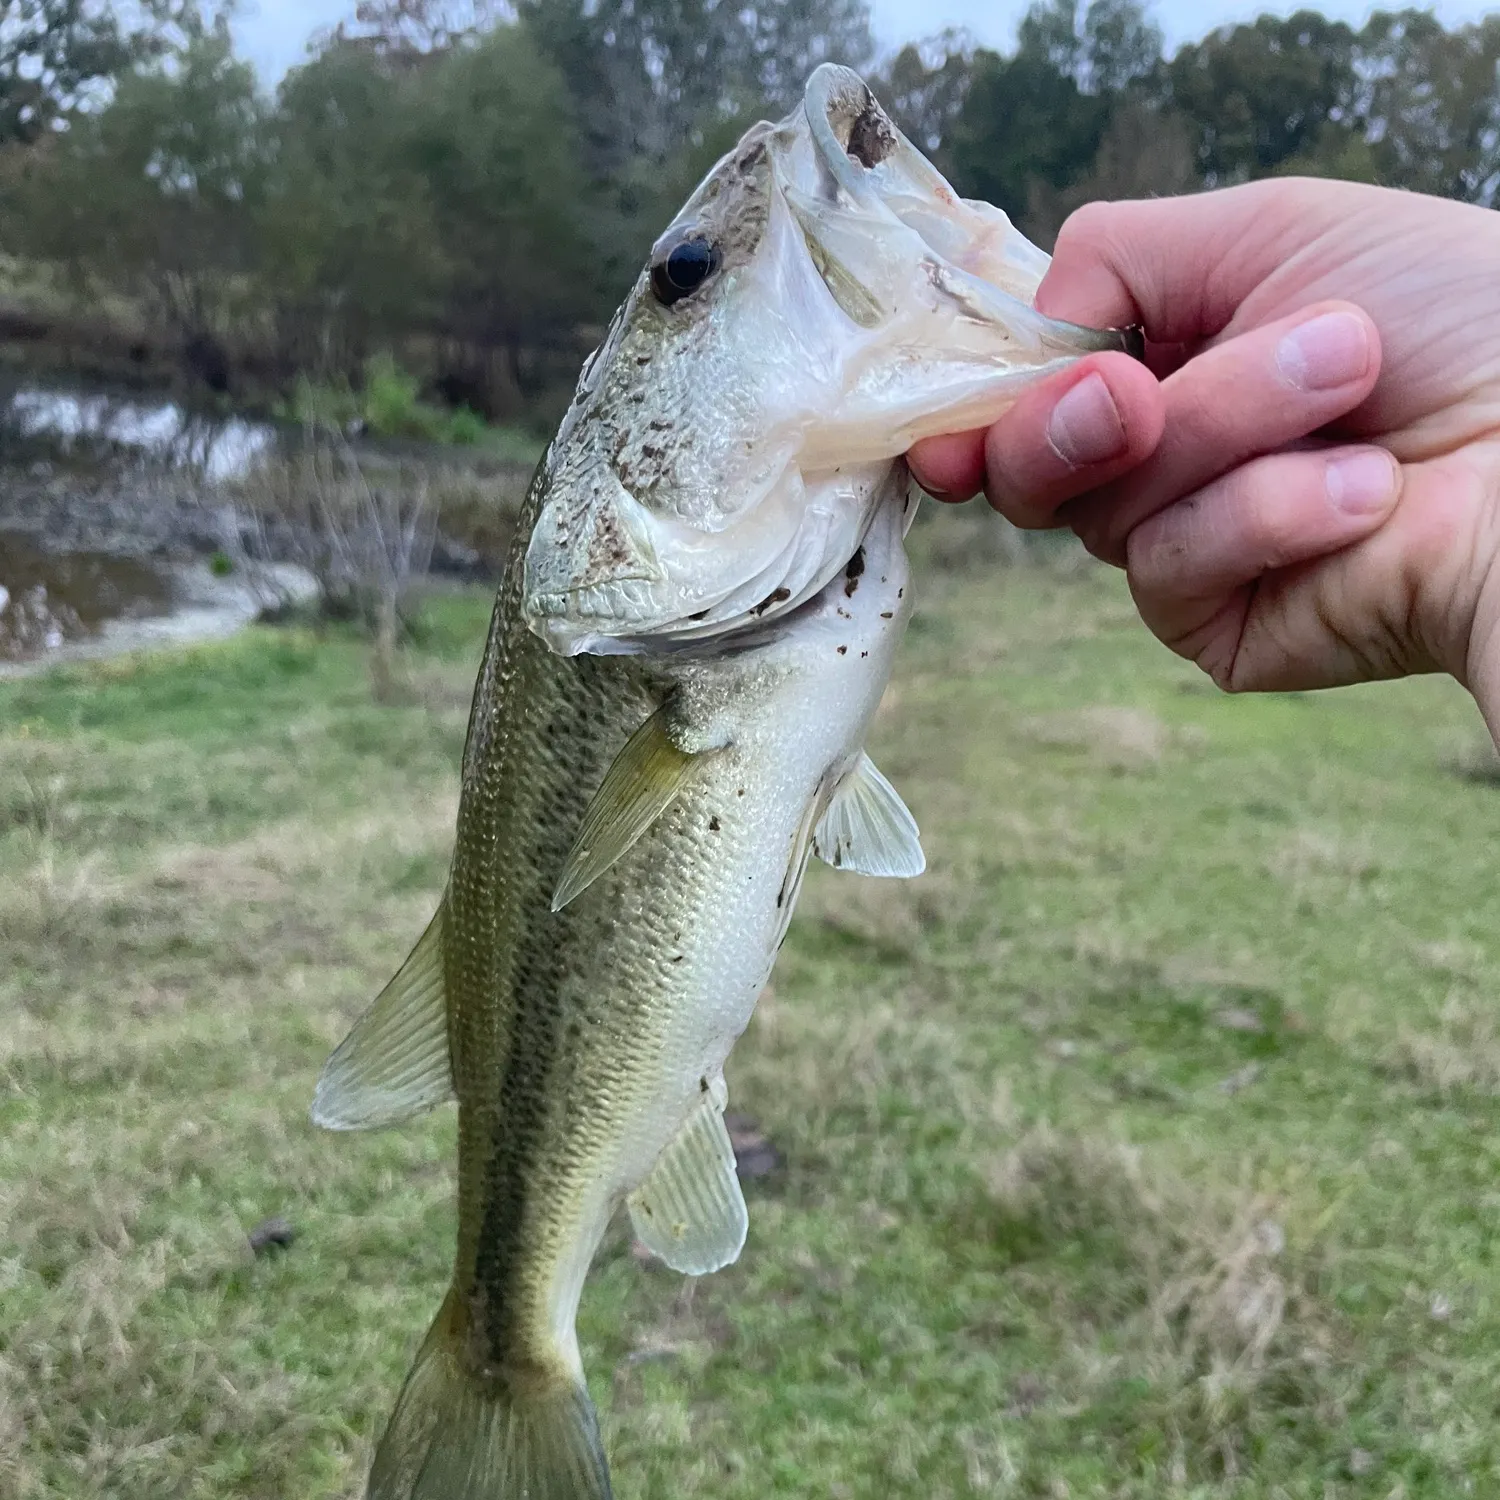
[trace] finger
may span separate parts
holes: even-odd
[[[985,438],[986,493],[992,506],[1019,527],[1044,528],[1059,524],[1056,513],[1062,504],[1114,480],[1148,459],[1162,439],[1165,417],[1164,391],[1147,369],[1124,355],[1105,355],[1085,363],[1028,392],[993,424]]]
[[[1214,674],[1230,690],[1298,690],[1442,670],[1473,686],[1468,675],[1476,606],[1484,590],[1485,568],[1478,560],[1493,555],[1487,478],[1461,458],[1401,466],[1396,509],[1364,540],[1312,562],[1265,575],[1252,593],[1233,655]]]
[[[907,458],[913,476],[928,494],[939,501],[956,502],[967,501],[980,491],[984,484],[985,435],[983,430],[942,435],[922,440],[909,451]]]
[[[993,505],[1019,526],[1044,527],[1058,524],[1053,514],[1059,504],[1117,476],[1149,456],[1162,435],[1163,405],[1158,382],[1139,362],[1121,353],[1095,355],[1025,390],[988,431],[930,439],[915,445],[908,457],[914,474],[926,490],[942,500],[966,500],[984,487]]]
[[[1286,447],[1335,420],[1364,401],[1379,375],[1379,340],[1374,325],[1365,312],[1346,303],[1325,303],[1209,348],[1162,383],[1166,432],[1151,457],[1132,472],[1069,506],[1065,517],[1094,555],[1120,566],[1125,562],[1127,536],[1149,516],[1257,456]]]
[[[1278,178],[1185,197],[1089,204],[1070,216],[1060,231],[1051,265],[1036,295],[1036,306],[1047,315],[1101,327],[1140,322],[1153,343],[1195,343],[1223,332],[1253,291],[1317,238],[1323,228],[1372,212],[1369,191],[1331,182]],[[1388,206],[1377,201],[1373,208],[1384,213]]]
[[[1266,575],[1329,555],[1368,537],[1384,523],[1397,505],[1401,469],[1383,448],[1354,447],[1331,450],[1272,455],[1247,464],[1151,517],[1129,536],[1128,572],[1133,596],[1147,626],[1174,650],[1196,661],[1221,682],[1231,681],[1256,586]],[[1331,659],[1326,632],[1304,642],[1308,670]]]

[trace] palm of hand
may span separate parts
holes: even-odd
[[[1335,299],[1354,303],[1369,313],[1381,333],[1381,375],[1370,397],[1332,429],[1338,435],[1380,443],[1405,464],[1438,459],[1472,444],[1500,439],[1500,213],[1478,214],[1466,205],[1333,183],[1266,184],[1296,192],[1297,200],[1277,212],[1263,261],[1280,262],[1242,301],[1220,336],[1224,340],[1315,303]]]

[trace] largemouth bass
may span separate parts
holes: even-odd
[[[435,917],[402,969],[324,1068],[313,1117],[331,1129],[386,1125],[457,1098],[459,1231],[453,1283],[410,1373],[375,1457],[368,1493],[378,1500],[596,1500],[611,1490],[573,1326],[585,1274],[613,1213],[626,1203],[638,1237],[674,1269],[698,1276],[736,1259],[748,1224],[724,1121],[724,1064],[769,975],[811,854],[863,874],[906,877],[924,868],[915,820],[862,749],[913,601],[902,540],[914,505],[901,453],[923,434],[991,421],[1024,383],[1125,337],[1046,321],[1030,305],[1047,260],[997,210],[959,200],[847,69],[822,66],[789,119],[753,127],[706,178],[665,233],[580,380],[574,401],[536,474],[496,604],[471,714],[450,883]]]

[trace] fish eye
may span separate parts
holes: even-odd
[[[657,299],[665,306],[670,306],[697,291],[719,266],[720,256],[716,245],[702,239],[687,239],[675,246],[665,258],[652,266],[650,276],[652,289]]]

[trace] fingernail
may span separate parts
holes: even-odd
[[[1276,357],[1278,368],[1289,384],[1304,391],[1315,391],[1333,388],[1356,381],[1367,372],[1370,354],[1366,324],[1352,313],[1337,312],[1317,316],[1285,335],[1278,346]]]
[[[1126,449],[1126,435],[1116,407],[1103,378],[1092,372],[1062,396],[1054,407],[1047,429],[1049,444],[1070,467],[1077,468],[1098,464],[1120,455]]]
[[[1395,488],[1395,466],[1389,455],[1379,450],[1368,450],[1328,461],[1325,472],[1325,484],[1330,501],[1338,509],[1350,515],[1366,515],[1384,510],[1389,504]]]

